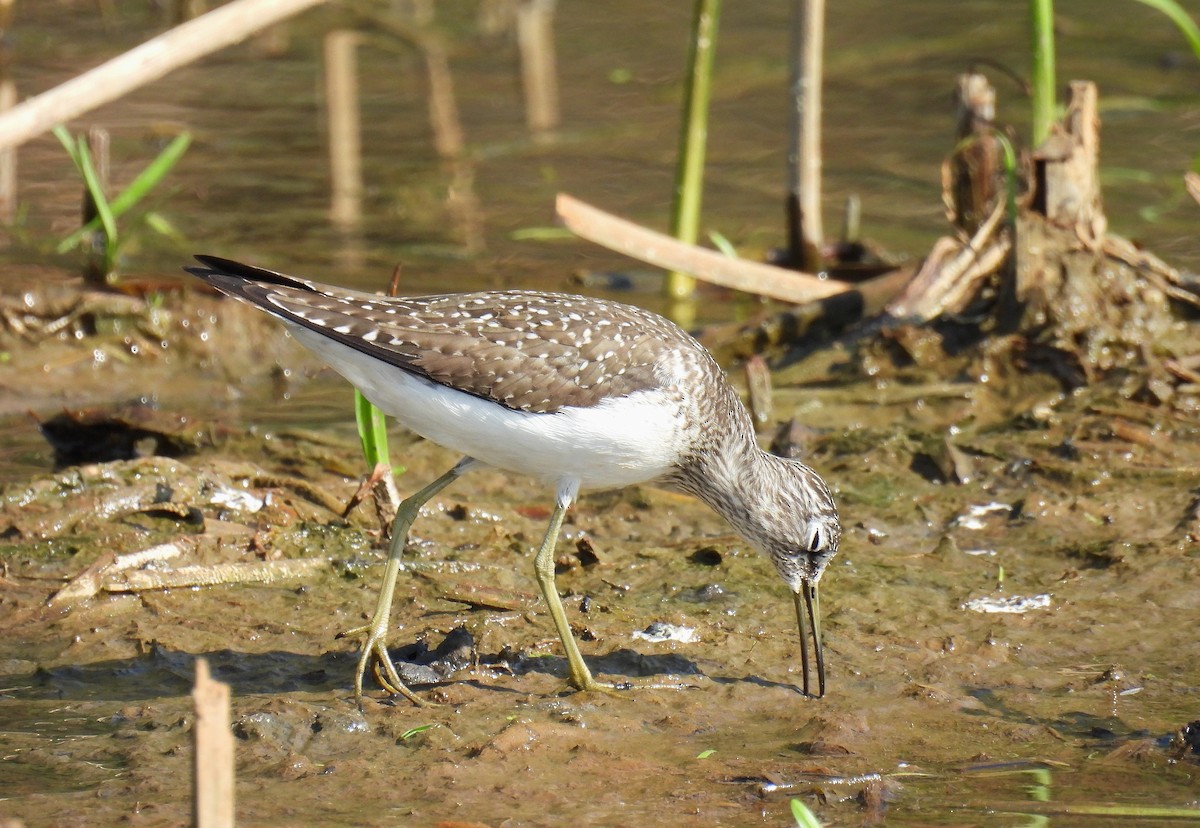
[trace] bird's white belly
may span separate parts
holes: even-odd
[[[429,440],[498,468],[532,476],[552,485],[565,477],[575,477],[583,488],[612,488],[653,480],[668,472],[686,449],[679,414],[662,391],[649,391],[604,401],[590,408],[567,408],[555,413],[530,413],[515,411],[479,397],[451,389],[370,357],[318,333],[289,323],[293,336],[355,385],[374,404],[406,427]]]

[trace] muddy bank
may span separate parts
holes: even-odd
[[[373,693],[360,714],[350,693],[356,642],[335,637],[367,619],[382,571],[377,528],[370,511],[338,514],[358,485],[358,448],[345,430],[320,436],[223,428],[182,455],[70,466],[7,485],[0,510],[5,636],[0,645],[3,813],[36,824],[187,821],[190,788],[190,686],[194,657],[203,654],[234,693],[239,821],[390,825],[398,818],[490,824],[787,824],[787,799],[802,796],[827,823],[998,824],[990,812],[1058,813],[1045,808],[1120,803],[1185,804],[1194,799],[1195,754],[1174,735],[1197,715],[1194,621],[1200,611],[1197,420],[1185,413],[1130,402],[1114,388],[1099,385],[1014,417],[986,417],[995,402],[985,383],[902,383],[895,378],[776,392],[776,419],[797,415],[814,429],[801,448],[835,489],[847,534],[824,585],[830,693],[819,702],[800,695],[795,632],[787,596],[765,560],[746,548],[717,517],[695,501],[647,488],[586,496],[570,518],[560,549],[559,585],[589,665],[602,676],[659,686],[609,696],[566,692],[566,667],[532,579],[532,553],[548,513],[548,495],[492,471],[469,475],[434,501],[415,526],[410,570],[398,586],[393,648],[424,640],[433,649],[460,626],[470,636],[469,658],[419,694],[440,706],[421,709]],[[68,581],[116,556],[167,546],[178,553],[135,570],[163,579],[188,567],[279,565],[274,581],[166,588],[104,580],[89,598],[46,603]],[[456,459],[438,447],[395,435],[403,491],[430,480]],[[646,640],[654,621],[694,629],[694,642]],[[228,386],[227,368],[201,362],[196,381]],[[1032,799],[1028,782],[1036,774],[1052,805]]]

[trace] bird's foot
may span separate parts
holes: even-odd
[[[387,633],[377,623],[340,633],[336,637],[340,639],[366,634],[366,639],[361,650],[356,669],[354,685],[356,706],[361,710],[363,706],[363,679],[369,664],[378,683],[389,693],[403,696],[417,706],[433,706],[433,703],[425,701],[413,693],[404,683],[398,674],[387,650]]]

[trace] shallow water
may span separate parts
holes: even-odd
[[[513,240],[514,230],[551,225],[554,193],[564,191],[649,225],[665,228],[670,201],[681,65],[690,6],[563,4],[556,23],[563,119],[557,141],[534,143],[524,129],[512,36],[477,34],[474,3],[441,3],[439,21],[448,40],[457,103],[468,148],[465,179],[438,161],[432,145],[422,64],[415,49],[375,33],[360,48],[366,192],[361,230],[342,235],[327,220],[329,182],[319,77],[320,33],[343,20],[334,11],[312,13],[287,26],[290,48],[274,58],[255,40],[216,55],[78,119],[73,129],[99,124],[113,132],[114,180],[126,182],[168,136],[186,126],[197,139],[154,203],[188,240],[177,245],[139,230],[125,258],[133,276],[177,274],[181,259],[199,249],[314,273],[325,280],[381,288],[399,260],[413,289],[488,285],[559,286],[576,270],[627,270],[631,263],[582,242]],[[944,229],[938,168],[951,146],[954,75],[987,60],[1024,74],[1028,54],[1022,13],[994,2],[892,6],[853,0],[829,14],[825,129],[826,221],[833,236],[846,195],[862,196],[865,234],[899,255],[920,256]],[[1181,179],[1196,153],[1195,85],[1200,69],[1167,19],[1139,4],[1106,0],[1081,13],[1060,9],[1059,77],[1095,79],[1101,90],[1106,205],[1112,228],[1184,267],[1198,261],[1191,237],[1196,207],[1183,193]],[[782,243],[782,191],[786,155],[787,3],[726,8],[716,73],[705,201],[705,230],[717,230],[751,257]],[[151,8],[123,11],[122,21],[100,26],[91,9],[63,15],[60,2],[22,5],[13,35],[14,74],[23,93],[31,94],[155,32]],[[55,138],[46,135],[21,148],[23,216],[7,258],[14,263],[46,261],[46,236],[68,233],[76,219],[79,191]],[[487,254],[465,259],[463,229],[446,203],[447,188],[466,183],[478,202]],[[1018,87],[995,70],[1000,120],[1024,135],[1027,105]],[[20,287],[21,273],[9,271],[0,283]]]
[[[349,394],[267,325],[196,309],[189,336],[153,359],[121,360],[66,341],[10,354],[0,435],[3,500],[0,668],[0,812],[33,824],[186,823],[190,792],[190,688],[195,655],[205,655],[234,690],[240,823],[383,824],[453,820],[494,825],[789,824],[788,798],[804,798],[826,824],[1105,825],[1102,805],[1196,806],[1196,757],[1170,749],[1169,737],[1197,716],[1197,422],[1097,390],[1060,404],[1050,416],[1015,416],[983,387],[951,381],[916,387],[900,379],[836,387],[780,388],[775,417],[798,416],[817,430],[806,456],[833,485],[846,528],[843,550],[823,583],[831,690],[820,702],[801,697],[791,603],[767,565],[700,504],[650,489],[585,497],[567,527],[559,585],[594,670],[617,679],[678,677],[692,689],[638,689],[616,697],[561,693],[565,667],[533,583],[531,550],[543,531],[549,495],[495,473],[473,474],[439,497],[414,529],[421,570],[401,580],[393,645],[469,627],[481,665],[421,694],[443,706],[421,710],[372,697],[361,715],[349,695],[355,643],[333,638],[369,612],[381,569],[371,516],[363,509],[346,524],[294,485],[299,476],[340,502],[357,488],[357,450],[345,403]],[[557,26],[565,127],[557,144],[535,144],[524,135],[509,38],[471,34],[472,5],[444,4],[487,251],[471,258],[444,202],[451,176],[431,150],[420,63],[410,50],[376,42],[362,48],[368,191],[363,228],[348,237],[329,227],[316,65],[326,13],[297,21],[285,56],[265,60],[255,43],[223,53],[87,118],[113,129],[119,170],[131,173],[179,123],[198,135],[159,206],[190,240],[180,248],[145,235],[126,257],[131,276],[172,275],[194,249],[239,256],[332,281],[380,288],[398,259],[413,290],[499,285],[574,289],[572,273],[628,269],[630,263],[583,243],[515,241],[513,230],[550,224],[553,194],[561,189],[656,227],[666,225],[687,7],[562,4]],[[976,58],[1023,62],[1025,41],[1007,3],[880,6],[854,1],[830,13],[827,222],[847,192],[862,194],[868,235],[915,257],[943,230],[937,180],[950,129],[952,76]],[[1104,2],[1062,17],[1061,76],[1098,79],[1105,109],[1106,204],[1112,226],[1180,265],[1195,265],[1194,210],[1176,182],[1194,153],[1195,62],[1162,59],[1183,49],[1170,26],[1138,4]],[[706,220],[752,256],[781,241],[786,4],[733,5],[722,24]],[[141,397],[214,421],[214,445],[181,460],[149,459],[56,472],[24,408],[48,417],[60,406]],[[275,583],[102,595],[63,614],[42,606],[48,595],[107,551],[129,552],[185,537],[196,541],[186,564],[329,555],[336,563],[317,575]],[[13,231],[0,281],[6,292],[67,272],[46,238],[69,231],[79,198],[55,142],[43,137],[22,151],[25,222]],[[22,88],[37,89],[147,35],[148,17],[106,32],[87,9],[64,19],[61,2],[21,5],[15,53]],[[406,491],[432,479],[456,459],[439,448],[394,435]],[[945,438],[968,455],[974,474],[962,486],[929,479]],[[511,609],[478,609],[447,597],[478,583],[509,591]],[[633,635],[655,620],[695,627],[698,643],[650,643]],[[256,513],[213,505],[212,491],[249,490],[268,504]],[[973,612],[968,601],[1039,598],[1024,614]],[[583,567],[571,553],[584,533],[600,561]],[[246,353],[291,372],[274,380],[249,366]],[[1016,94],[1000,80],[1002,114],[1017,109]],[[712,300],[701,315],[725,320],[736,312]]]

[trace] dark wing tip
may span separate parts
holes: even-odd
[[[214,285],[214,277],[222,277],[307,290],[314,290],[312,283],[281,273],[220,257],[195,253],[194,258],[205,267],[194,266],[182,268],[187,272]]]

